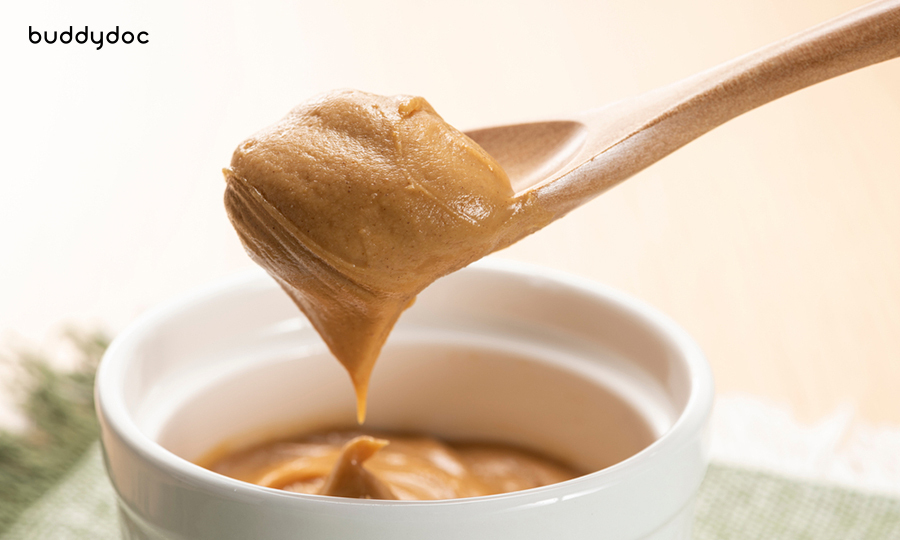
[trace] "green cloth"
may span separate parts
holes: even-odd
[[[866,494],[843,488],[823,486],[714,463],[710,469],[699,494],[694,534],[696,540],[900,540],[900,499]],[[25,512],[0,540],[119,540],[119,533],[113,492],[105,475],[99,450],[95,445],[65,479]]]
[[[694,540],[900,540],[900,499],[863,493],[843,488],[819,485],[718,464],[710,467],[699,494],[694,531]]]
[[[56,486],[25,511],[6,533],[0,536],[0,540],[120,540],[114,493],[105,471],[99,446],[94,444],[71,472]]]
[[[0,356],[0,363],[13,368],[11,378],[0,380],[0,392],[8,389],[17,400],[18,408],[28,420],[28,429],[11,433],[0,428],[0,537],[25,510],[33,505],[73,469],[84,454],[98,439],[99,428],[94,409],[93,392],[95,369],[109,341],[101,333],[83,334],[69,333],[68,341],[78,353],[77,366],[74,370],[58,370],[41,355],[23,352],[9,358]]]

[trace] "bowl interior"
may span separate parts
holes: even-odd
[[[550,455],[586,472],[600,470],[640,452],[671,428],[686,407],[691,390],[691,370],[665,319],[625,296],[579,280],[496,263],[483,263],[446,277],[427,289],[402,317],[378,361],[371,382],[367,429],[431,433],[448,439],[499,441],[523,446]],[[124,397],[129,416],[143,434],[177,456],[193,462],[220,445],[239,447],[315,429],[355,425],[355,402],[349,378],[299,312],[275,284],[263,275],[257,274],[207,292],[157,314],[157,324],[136,342],[132,362],[122,370]]]

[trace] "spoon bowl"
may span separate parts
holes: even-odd
[[[502,126],[471,131],[466,134],[488,152],[506,171],[514,191],[520,192],[551,177],[571,162],[583,147],[591,129],[585,123],[575,120],[555,120]]]

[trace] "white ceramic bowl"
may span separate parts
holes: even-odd
[[[225,440],[253,442],[277,434],[354,423],[354,397],[349,379],[299,312],[271,279],[257,271],[205,289],[147,314],[113,342],[97,375],[96,396],[108,472],[117,493],[124,538],[161,540],[402,539],[526,540],[531,539],[689,539],[694,499],[707,465],[705,430],[713,395],[712,376],[700,350],[685,332],[657,311],[623,294],[582,279],[524,265],[488,259],[436,282],[401,318],[376,367],[371,386],[367,426],[378,429],[428,432],[447,438],[499,440],[532,448],[594,472],[573,480],[536,489],[486,497],[428,502],[354,500],[283,492],[222,477],[190,462]]]

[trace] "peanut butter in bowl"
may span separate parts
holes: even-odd
[[[447,443],[430,436],[369,434],[353,430],[330,430],[293,439],[270,442],[237,452],[214,452],[198,462],[213,471],[240,480],[267,487],[302,493],[368,499],[411,500],[433,500],[483,496],[529,489],[567,480],[580,475],[571,468],[531,452],[508,445],[481,443]]]

